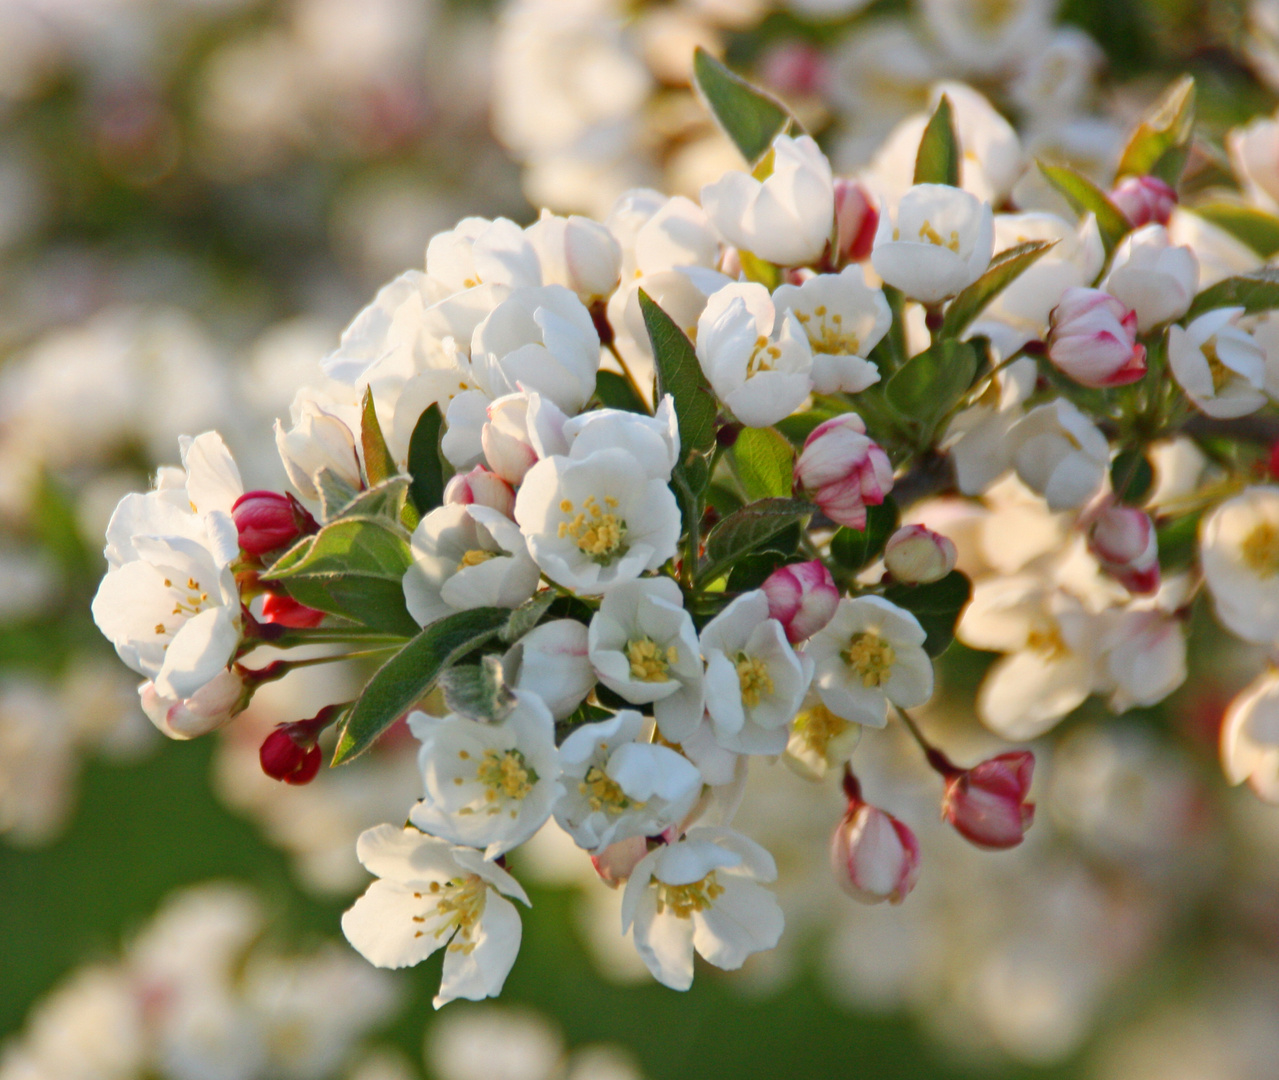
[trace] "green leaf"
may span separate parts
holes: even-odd
[[[1091,211],[1096,219],[1107,258],[1123,237],[1132,229],[1125,215],[1112,203],[1106,193],[1084,175],[1069,167],[1049,165],[1039,161],[1038,166],[1049,183],[1065,197],[1080,215]]]
[[[769,95],[753,86],[700,47],[695,50],[693,64],[695,84],[711,113],[748,162],[753,164],[768,151],[774,138],[793,120],[786,108]]]
[[[323,467],[317,473],[314,479],[320,495],[322,516],[325,521],[333,520],[339,516],[344,508],[348,506],[359,493],[359,489],[353,487],[335,472],[327,467]]]
[[[941,337],[958,338],[990,302],[1055,245],[1058,241],[1038,241],[1021,244],[996,255],[980,278],[957,295],[946,310],[940,333]]]
[[[1279,217],[1249,205],[1223,200],[1198,205],[1190,208],[1193,213],[1227,232],[1250,248],[1261,258],[1268,259],[1279,252]]]
[[[699,364],[694,347],[678,325],[641,289],[639,293],[639,303],[654,353],[657,376],[657,391],[659,399],[668,392],[672,395],[677,419],[683,458],[687,461],[689,454],[705,454],[713,448],[715,440],[715,422],[718,410],[716,398]]]
[[[1167,572],[1183,569],[1193,563],[1197,554],[1199,525],[1203,514],[1201,509],[1174,519],[1161,521],[1156,528],[1156,536],[1161,569]]]
[[[371,387],[366,387],[362,404],[361,431],[361,441],[364,455],[365,473],[370,486],[374,486],[395,475],[398,471],[386,442],[377,417]]]
[[[724,573],[735,560],[767,543],[788,527],[805,519],[813,513],[813,506],[805,501],[786,498],[770,498],[748,504],[722,520],[709,532],[706,543],[707,563],[698,574],[699,580],[712,581]]]
[[[1279,308],[1279,268],[1265,267],[1247,274],[1225,279],[1199,293],[1181,321],[1187,323],[1206,312],[1225,307],[1243,307],[1248,315]]]
[[[1181,76],[1167,91],[1135,127],[1121,156],[1116,178],[1152,174],[1174,187],[1179,180],[1193,132],[1195,108],[1195,80],[1189,76]]]
[[[630,383],[623,375],[610,371],[601,371],[597,374],[595,394],[603,406],[610,408],[647,415],[651,415],[647,406],[637,395]]]
[[[479,646],[491,639],[511,615],[506,608],[476,608],[449,615],[425,628],[379,669],[371,678],[352,707],[341,730],[333,757],[333,765],[345,763],[362,753],[395,721],[432,691],[442,672]]]
[[[506,681],[501,658],[491,655],[484,655],[478,664],[453,666],[444,670],[439,679],[447,709],[474,720],[486,722],[500,722],[510,713],[516,703],[516,698]]]
[[[399,475],[383,481],[359,493],[333,517],[334,520],[352,517],[383,519],[394,524],[400,524],[401,514],[410,484],[410,477]]]
[[[941,418],[945,416],[969,388],[977,372],[979,361],[977,350],[971,342],[942,339],[924,352],[912,357],[884,385],[884,397],[895,410],[918,425],[925,442]]]
[[[960,182],[960,165],[962,156],[953,121],[952,107],[948,97],[943,94],[924,131],[916,158],[913,180],[914,184],[941,184],[958,187]]]
[[[533,629],[556,600],[558,594],[552,589],[546,589],[510,612],[509,618],[499,633],[503,642],[511,645]]]
[[[731,450],[734,469],[748,499],[755,500],[771,497],[788,497],[793,487],[794,450],[785,437],[771,428],[743,428],[738,436]]]
[[[411,435],[408,456],[408,469],[412,479],[408,495],[422,517],[443,504],[443,494],[446,483],[443,460],[439,448],[444,423],[439,404],[433,404],[421,414]]]
[[[889,495],[881,505],[867,507],[866,527],[860,531],[845,526],[838,529],[831,541],[830,548],[832,558],[841,566],[850,571],[858,571],[873,562],[882,552],[888,540],[898,527],[900,520],[899,510],[894,500]]]
[[[1127,449],[1117,454],[1110,467],[1111,487],[1124,504],[1139,507],[1145,500],[1153,486],[1154,476],[1153,470],[1144,453],[1137,449]]]
[[[917,585],[895,584],[884,590],[884,598],[911,612],[917,618],[927,635],[924,647],[930,657],[938,657],[954,640],[954,630],[960,614],[971,597],[971,583],[963,573],[956,570],[935,582]]]
[[[261,577],[269,581],[281,581],[292,598],[307,606],[357,622],[369,628],[408,636],[417,632],[418,626],[408,613],[403,599],[402,578],[412,561],[406,535],[397,525],[384,519],[347,517],[324,526],[316,535],[290,549]]]

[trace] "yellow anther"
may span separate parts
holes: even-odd
[[[826,757],[830,743],[844,733],[850,727],[849,723],[829,710],[824,704],[817,703],[812,708],[799,713],[794,720],[793,731],[809,749],[819,756]]]
[[[430,890],[439,897],[435,907],[436,917],[442,919],[433,936],[438,939],[450,934],[455,935],[448,946],[448,951],[470,953],[475,947],[473,933],[485,910],[488,889],[486,883],[476,874],[451,879],[440,888],[434,881]]]
[[[852,636],[847,647],[841,654],[846,664],[856,672],[861,679],[864,687],[879,687],[889,679],[895,659],[895,650],[887,640],[874,632],[859,632]]]
[[[1027,648],[1042,655],[1049,660],[1061,658],[1071,651],[1061,635],[1056,623],[1045,623],[1033,628],[1027,636]]]
[[[664,652],[652,639],[644,637],[626,642],[626,652],[632,677],[644,682],[661,682],[668,681],[668,669],[676,660],[678,655],[676,647],[672,644]]]
[[[1268,578],[1279,574],[1279,528],[1267,521],[1256,524],[1240,545],[1240,554],[1246,566],[1261,577]]]
[[[773,695],[774,685],[765,663],[760,659],[739,654],[736,662],[736,666],[743,703],[748,707],[756,707],[765,696]]]
[[[156,623],[154,631],[156,635],[161,635],[167,632],[165,626],[161,623]]]
[[[626,523],[611,512],[607,514],[593,495],[582,502],[582,508],[571,520],[558,524],[557,535],[561,538],[571,538],[579,549],[601,564],[606,565],[625,552],[624,539],[627,529]],[[612,508],[616,506],[616,500],[606,496],[605,503]],[[569,510],[563,511],[568,514],[572,508],[569,503]]]
[[[457,571],[480,565],[496,557],[498,553],[480,549],[469,549],[463,555],[457,566]]]
[[[578,786],[579,793],[585,797],[592,811],[602,811],[610,813],[618,813],[631,808],[641,809],[646,805],[642,802],[634,802],[628,798],[619,785],[597,766],[591,766]]]
[[[661,914],[668,910],[678,918],[685,919],[691,918],[694,913],[709,909],[713,903],[724,891],[724,887],[717,883],[715,871],[711,871],[708,875],[699,881],[683,885],[670,885],[659,882],[656,906],[657,913]]]
[[[560,502],[559,507],[562,513],[571,513],[573,510],[573,504],[569,499],[565,499]]]
[[[488,748],[477,766],[475,779],[486,787],[485,798],[487,802],[494,802],[500,797],[522,801],[530,793],[539,779],[537,773],[526,761],[523,754],[516,750],[500,751]]]

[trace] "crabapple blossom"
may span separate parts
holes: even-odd
[[[810,779],[821,780],[833,769],[839,769],[846,763],[860,740],[862,726],[837,715],[824,705],[817,694],[810,690],[809,696],[794,719],[783,759],[785,763],[800,775]]]
[[[947,776],[942,812],[945,819],[963,836],[977,846],[992,849],[1006,849],[1020,844],[1034,817],[1034,804],[1025,801],[1032,781],[1034,757],[1030,751],[1017,751],[998,755],[968,769],[956,769]]]
[[[597,450],[620,449],[629,453],[649,477],[667,482],[679,458],[680,446],[678,424],[672,396],[668,394],[663,396],[652,417],[610,408],[593,410],[566,421],[561,429],[569,458],[580,459]]]
[[[578,215],[559,217],[544,209],[537,222],[525,229],[525,235],[537,253],[542,275],[542,283],[563,285],[573,291],[585,303],[609,295],[617,284],[620,272],[622,249],[605,225]]]
[[[1054,366],[1081,385],[1095,387],[1124,385],[1142,378],[1146,372],[1146,347],[1136,341],[1136,314],[1108,293],[1089,288],[1071,287],[1061,294],[1061,300],[1052,311],[1048,342],[1048,355]]]
[[[476,504],[494,509],[508,518],[513,518],[515,494],[511,486],[497,474],[477,464],[469,472],[456,474],[446,484],[443,495],[444,504],[468,505]]]
[[[936,184],[919,184],[908,190],[891,212],[881,212],[870,262],[883,280],[914,299],[929,304],[940,302],[970,285],[986,270],[993,252],[993,220],[990,205],[962,189]]]
[[[1073,403],[1062,397],[1033,409],[1014,425],[1008,436],[1013,464],[1021,480],[1033,490],[1044,496],[1050,509],[1057,510],[1077,507],[1088,501],[1102,486],[1109,463],[1109,445],[1105,437]]]
[[[1098,692],[1109,693],[1109,705],[1116,714],[1135,707],[1148,707],[1160,703],[1185,682],[1187,675],[1187,648],[1182,620],[1154,604],[1142,603],[1111,614],[1099,642],[1104,666],[1096,687]]]
[[[957,548],[949,538],[919,525],[907,525],[894,532],[885,545],[883,558],[886,569],[896,581],[912,584],[924,584],[940,580],[953,570],[957,559]]]
[[[943,442],[954,462],[958,489],[965,495],[980,495],[1013,465],[1008,435],[1024,414],[1023,404],[1035,388],[1036,372],[1034,361],[1021,357],[993,376],[985,390],[971,407],[957,414],[948,426]]]
[[[1188,247],[1173,244],[1165,228],[1158,224],[1148,224],[1127,235],[1116,249],[1110,271],[1102,287],[1118,299],[1124,306],[1136,312],[1138,330],[1144,332],[1186,314],[1194,295],[1199,281],[1199,264],[1194,252]]]
[[[1225,713],[1220,736],[1220,750],[1224,773],[1231,784],[1238,784],[1246,781],[1258,796],[1269,803],[1279,803],[1279,672],[1270,666],[1232,700]]]
[[[573,619],[558,619],[540,624],[519,640],[507,655],[510,660],[518,653],[518,661],[514,666],[512,685],[517,689],[533,692],[543,701],[557,720],[570,716],[594,688],[596,679],[588,654],[588,634],[585,626]]]
[[[794,644],[810,637],[829,622],[839,601],[839,591],[830,572],[820,560],[812,560],[808,562],[779,567],[762,584],[761,589],[767,598],[769,617],[781,622],[788,641]]]
[[[1160,578],[1157,541],[1153,522],[1143,510],[1124,506],[1111,506],[1102,511],[1093,523],[1088,534],[1089,547],[1104,569],[1135,594],[1150,594],[1158,589]]]
[[[290,481],[304,498],[315,500],[320,498],[316,478],[322,469],[327,469],[354,489],[362,487],[359,460],[356,452],[355,439],[348,425],[309,397],[303,397],[292,407],[292,427],[286,431],[278,419],[275,426],[276,445]]]
[[[1159,178],[1151,175],[1127,176],[1108,194],[1111,202],[1123,213],[1134,229],[1153,223],[1167,226],[1178,201],[1176,190]]]
[[[1199,540],[1204,579],[1218,618],[1227,629],[1242,639],[1260,644],[1279,643],[1279,486],[1257,486],[1222,502],[1202,521]]]
[[[918,842],[912,830],[896,818],[861,798],[859,784],[846,769],[844,786],[848,797],[848,810],[831,837],[830,860],[836,881],[846,893],[863,903],[880,903],[886,900],[899,905],[914,887],[919,874],[920,854]]]
[[[1225,419],[1253,413],[1266,404],[1266,353],[1253,337],[1235,325],[1244,308],[1218,308],[1199,316],[1186,327],[1174,326],[1168,330],[1168,361],[1173,377],[1194,405],[1209,416]]]
[[[140,703],[144,713],[158,729],[173,739],[192,739],[225,725],[244,707],[246,697],[244,680],[234,666],[221,671],[189,697],[184,699],[162,697],[151,680],[139,686]]]
[[[1273,163],[1279,155],[1279,122],[1272,116],[1256,118],[1227,134],[1226,145],[1232,165],[1247,191],[1256,202],[1271,210],[1279,208],[1279,183],[1274,174]]]
[[[866,435],[865,424],[857,414],[849,413],[820,423],[807,437],[795,468],[795,480],[808,493],[827,516],[837,523],[859,530],[865,527],[867,505],[880,505],[893,485],[893,469],[884,451]]]
[[[870,255],[878,222],[879,212],[876,203],[863,185],[855,180],[838,176],[834,181],[834,197],[839,257],[850,262],[862,262]]]
[[[288,545],[304,533],[314,532],[318,527],[313,517],[291,496],[269,491],[252,491],[240,496],[232,506],[231,514],[237,529],[240,548],[250,555],[261,555]]]

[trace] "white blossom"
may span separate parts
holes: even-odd
[[[1190,248],[1173,244],[1165,227],[1157,224],[1149,224],[1128,234],[1115,250],[1110,272],[1101,286],[1137,313],[1138,329],[1143,332],[1184,315],[1194,297],[1199,279],[1198,261]]]
[[[903,195],[892,212],[882,211],[871,259],[872,265],[884,281],[922,303],[935,303],[954,295],[972,283],[986,270],[993,252],[993,220],[990,205],[961,189],[935,184],[918,184]]]
[[[1219,504],[1203,521],[1200,532],[1201,561],[1205,580],[1218,618],[1231,632],[1247,641],[1263,644],[1279,643],[1279,486],[1256,486]]]
[[[1176,325],[1170,327],[1168,339],[1168,363],[1173,376],[1194,405],[1209,416],[1225,419],[1253,413],[1266,404],[1266,354],[1261,345],[1236,323],[1244,308],[1218,308],[1201,315],[1184,328]]]
[[[1058,510],[1077,507],[1088,501],[1102,486],[1109,463],[1109,443],[1093,423],[1070,401],[1059,398],[1031,410],[1010,431],[1007,442],[1017,474],[1024,483],[1046,499],[1050,509]]]

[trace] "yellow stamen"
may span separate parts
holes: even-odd
[[[493,803],[500,797],[522,801],[532,790],[539,778],[535,770],[528,765],[522,753],[516,750],[500,751],[488,748],[477,766],[475,778],[488,789],[485,793],[486,802]]]
[[[488,889],[486,883],[476,874],[451,879],[440,888],[434,881],[431,886],[432,893],[440,897],[436,904],[435,911],[443,920],[433,933],[436,939],[455,932],[455,936],[448,946],[448,951],[469,954],[476,946],[473,933],[485,910]],[[415,936],[420,936],[422,932],[418,931]]]
[[[736,666],[743,703],[748,707],[756,707],[764,697],[772,695],[774,691],[774,684],[764,662],[760,659],[739,654],[736,662]]]
[[[481,549],[469,549],[463,555],[457,566],[457,571],[480,565],[496,557],[498,553]]]
[[[843,734],[850,727],[849,723],[829,710],[823,703],[817,703],[812,708],[799,713],[794,720],[793,731],[812,752],[821,757],[826,757],[831,742]]]
[[[876,632],[858,632],[851,637],[848,646],[841,654],[846,664],[858,674],[865,688],[879,687],[889,679],[896,656],[893,646]]]
[[[683,885],[670,885],[659,882],[656,906],[657,913],[661,914],[668,909],[678,918],[688,919],[696,912],[707,910],[724,891],[724,887],[717,883],[716,872],[712,871],[705,877],[699,881]]]
[[[652,639],[645,637],[626,642],[626,652],[632,677],[645,682],[661,682],[668,681],[668,668],[676,661],[678,654],[675,645],[669,646],[664,652]]]
[[[618,813],[630,808],[642,809],[646,803],[631,801],[617,783],[607,776],[603,770],[596,766],[591,766],[578,786],[579,793],[587,798],[591,810]]]
[[[1266,520],[1253,527],[1240,546],[1240,554],[1245,565],[1255,573],[1264,578],[1272,577],[1279,573],[1279,528]]]
[[[626,522],[611,512],[605,512],[594,496],[589,496],[582,504],[580,511],[574,513],[574,504],[566,498],[560,504],[561,512],[574,515],[568,521],[559,523],[557,536],[571,538],[580,550],[602,565],[607,565],[626,551],[624,540],[627,529]],[[610,510],[615,509],[618,503],[615,497],[606,496],[604,502]]]

